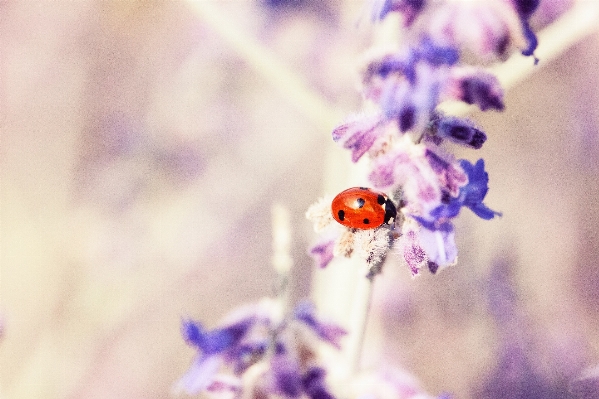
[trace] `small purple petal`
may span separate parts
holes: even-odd
[[[461,100],[469,104],[477,104],[482,111],[489,109],[494,109],[500,111],[504,109],[503,96],[503,92],[496,78],[492,80],[474,76],[463,78],[461,83],[462,95]]]
[[[325,380],[325,375],[326,373],[324,369],[319,367],[312,367],[307,370],[302,379],[302,383],[304,391],[311,399],[335,399],[328,391],[326,387]]]
[[[405,232],[400,243],[400,247],[403,253],[403,256],[413,275],[417,275],[419,272],[419,270],[427,258],[426,254],[420,246],[418,241],[416,232],[412,230]]]
[[[358,116],[334,129],[332,133],[333,140],[340,143],[343,147],[352,151],[352,161],[356,162],[369,150],[380,135],[382,131],[379,127],[381,127],[381,117],[378,115],[366,115],[364,116]]]
[[[413,23],[416,18],[423,10],[426,4],[426,0],[376,0],[373,7],[372,18],[374,20],[383,20],[389,12],[397,12],[402,14],[404,18],[404,24],[407,28]]]
[[[233,364],[233,368],[236,374],[240,374],[257,361],[263,357],[267,350],[268,346],[268,341],[266,340],[248,343],[242,345],[238,345],[226,354],[226,361]]]
[[[486,134],[481,130],[475,127],[473,123],[466,119],[455,117],[449,117],[441,115],[437,115],[432,122],[431,127],[432,134],[452,141],[456,143],[468,146],[477,149],[481,148],[487,138]]]
[[[316,265],[320,268],[325,268],[331,262],[334,257],[334,252],[335,240],[328,240],[317,244],[310,249],[310,254],[315,261]]]
[[[419,58],[431,65],[437,67],[444,65],[452,66],[458,62],[460,57],[459,50],[453,47],[436,45],[428,36],[421,41],[418,51]]]
[[[186,320],[182,322],[182,333],[185,339],[189,344],[197,347],[202,351],[204,355],[210,355],[220,353],[230,348],[239,342],[254,323],[254,318],[249,318],[223,328],[217,329],[210,331],[205,331],[199,322],[195,322],[190,320]]]
[[[522,54],[525,56],[534,56],[534,51],[535,51],[538,45],[538,40],[535,33],[531,29],[529,24],[527,21],[523,21],[523,29],[524,35],[527,41],[528,45],[526,49],[522,50]],[[539,61],[539,58],[534,57],[534,64],[537,65]]]
[[[428,257],[430,262],[434,262],[440,269],[455,263],[457,258],[457,249],[453,229],[448,231],[447,229],[433,231],[425,228],[420,230],[419,235],[421,245]]]
[[[222,363],[222,360],[220,356],[202,356],[194,361],[189,369],[178,382],[175,387],[175,391],[182,391],[188,394],[193,395],[205,390],[209,387]]]
[[[484,169],[484,159],[479,159],[474,166],[466,160],[460,160],[460,164],[469,177],[469,183],[461,189],[460,198],[463,205],[469,208],[478,216],[486,220],[492,219],[495,216],[501,216],[501,213],[493,211],[484,205],[482,202],[488,191],[488,174]]]
[[[303,301],[297,305],[294,311],[294,315],[295,319],[302,322],[318,335],[322,339],[339,349],[340,345],[339,340],[348,333],[340,326],[330,323],[326,323],[321,321],[316,318],[315,313],[316,309],[312,303],[308,301]]]
[[[513,4],[521,19],[525,20],[530,18],[536,10],[540,4],[542,0],[512,0],[512,4]]]
[[[302,379],[299,367],[297,363],[288,357],[283,355],[273,356],[271,364],[271,371],[273,378],[273,390],[277,393],[289,398],[296,398],[300,396],[302,392]]]
[[[428,261],[427,264],[428,268],[431,273],[432,274],[436,274],[439,268],[439,266],[437,263],[430,261]]]
[[[190,320],[182,320],[181,330],[184,340],[190,345],[200,347],[201,343],[203,339],[204,332],[201,323]]]
[[[468,177],[461,169],[459,165],[455,165],[442,158],[429,148],[425,149],[425,156],[430,166],[437,176],[439,181],[440,189],[443,191],[448,191],[451,196],[457,196],[460,191],[460,187],[464,186],[468,181]]]

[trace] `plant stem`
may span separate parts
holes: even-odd
[[[272,217],[273,251],[272,264],[277,274],[277,281],[275,282],[274,295],[278,304],[278,310],[281,320],[287,312],[289,307],[291,282],[291,272],[293,264],[293,260],[290,254],[291,244],[291,233],[290,214],[287,208],[279,204],[273,204],[271,211]]]

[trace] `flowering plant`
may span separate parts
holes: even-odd
[[[380,21],[393,11],[400,14],[410,42],[402,48],[369,54],[362,72],[362,94],[371,111],[353,116],[332,131],[333,140],[351,152],[351,161],[357,162],[364,157],[370,160],[368,178],[374,187],[390,192],[398,205],[399,215],[391,226],[382,225],[375,231],[362,231],[350,228],[338,228],[311,250],[319,266],[324,267],[336,256],[356,253],[372,266],[379,265],[392,245],[398,247],[412,274],[417,275],[425,266],[433,273],[457,262],[453,220],[465,206],[482,219],[489,220],[500,214],[483,204],[488,188],[488,178],[483,158],[474,163],[464,159],[456,160],[450,151],[453,144],[480,150],[488,136],[470,120],[441,112],[439,105],[446,101],[458,101],[477,106],[482,110],[504,110],[503,91],[496,77],[479,66],[466,65],[461,61],[468,55],[479,60],[502,59],[511,46],[520,47],[524,55],[532,56],[538,42],[527,21],[540,2],[519,0],[496,0],[485,2],[448,1],[428,5],[425,1],[374,1],[373,18]],[[312,206],[307,213],[318,231],[324,231],[333,225],[326,199]]]
[[[504,58],[511,47],[519,47],[525,56],[532,56],[537,43],[527,21],[539,2],[520,0],[489,0],[484,3],[453,0],[429,4],[423,0],[374,0],[372,4],[372,18],[378,22],[393,12],[400,15],[409,42],[404,47],[370,52],[362,72],[363,96],[369,107],[368,111],[351,117],[332,131],[333,140],[350,152],[353,163],[365,158],[370,160],[368,178],[374,187],[389,192],[397,210],[390,223],[365,229],[335,225],[329,198],[322,199],[308,209],[307,216],[325,238],[310,250],[320,267],[326,267],[335,256],[359,256],[370,268],[369,278],[377,274],[391,247],[398,247],[412,274],[416,275],[426,266],[432,273],[457,262],[453,221],[464,206],[486,221],[500,214],[484,204],[489,179],[482,159],[472,163],[466,159],[457,160],[450,151],[453,144],[479,150],[488,138],[483,130],[470,120],[442,112],[439,106],[444,101],[458,101],[477,106],[482,110],[500,110],[504,109],[503,92],[497,78],[480,67],[463,64],[468,52],[482,61]],[[391,368],[379,373],[360,373],[340,382],[331,376],[334,365],[328,364],[321,352],[321,342],[339,349],[346,329],[320,319],[313,304],[302,302],[286,315],[281,301],[285,294],[279,293],[279,297],[236,311],[216,329],[206,330],[198,321],[184,320],[182,330],[185,341],[199,351],[190,369],[178,383],[177,390],[192,394],[202,392],[237,397],[272,397],[326,399],[337,397],[364,398],[429,399],[410,375]],[[219,373],[223,366],[230,371],[226,374]]]

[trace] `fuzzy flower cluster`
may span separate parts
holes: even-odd
[[[193,395],[201,393],[214,397],[231,399],[235,398],[260,399],[275,398],[298,399],[334,399],[337,395],[329,382],[326,367],[321,361],[319,346],[324,343],[340,350],[341,341],[346,332],[342,327],[319,318],[312,303],[306,301],[300,302],[290,314],[285,317],[278,315],[276,301],[266,299],[256,304],[247,305],[235,311],[226,318],[218,328],[207,330],[200,322],[189,320],[182,321],[182,334],[186,342],[197,350],[197,355],[190,368],[175,386],[175,392]],[[414,378],[402,371],[389,369],[382,373],[367,373],[350,382],[346,381],[337,390],[344,397],[359,399],[435,399],[423,393]]]
[[[273,301],[266,300],[255,305],[248,305],[234,312],[223,322],[223,326],[212,330],[206,330],[200,322],[185,319],[182,324],[182,333],[187,343],[198,350],[198,355],[190,368],[177,385],[175,391],[193,394],[201,392],[228,397],[263,397],[278,396],[291,398],[308,397],[314,399],[333,399],[325,382],[326,372],[318,363],[317,344],[321,340],[339,349],[341,338],[347,333],[340,326],[317,319],[313,305],[308,302],[301,302],[291,314],[282,319],[277,314],[276,307]],[[227,373],[220,373],[223,368],[229,369]]]
[[[390,194],[398,209],[398,216],[391,227],[384,225],[373,230],[335,227],[326,200],[313,205],[306,216],[314,222],[316,231],[337,230],[324,234],[323,240],[310,250],[320,267],[324,267],[336,256],[350,256],[357,254],[373,265],[382,261],[391,246],[398,248],[414,276],[427,267],[432,273],[457,262],[453,220],[465,206],[482,219],[489,220],[500,214],[483,204],[488,188],[488,177],[483,159],[473,163],[465,159],[457,160],[451,153],[452,146],[458,145],[475,150],[481,149],[487,139],[486,133],[471,120],[442,113],[437,106],[444,101],[460,101],[485,110],[504,110],[503,91],[496,77],[481,67],[463,64],[464,54],[468,54],[468,58],[482,61],[503,59],[511,48],[519,48],[524,56],[534,56],[537,40],[529,25],[529,20],[540,0],[487,0],[483,2],[460,0],[429,2],[425,0],[375,0],[373,4],[372,18],[378,21],[393,12],[401,14],[409,44],[402,48],[370,52],[362,72],[362,94],[371,111],[350,117],[332,132],[333,140],[350,152],[353,163],[368,157],[370,168],[368,179],[375,188]]]

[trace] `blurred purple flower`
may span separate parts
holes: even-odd
[[[310,367],[303,376],[302,381],[302,385],[303,389],[307,396],[313,399],[334,399],[334,396],[330,394],[326,386],[325,381],[325,377],[326,373],[324,369],[319,367]]]
[[[242,354],[238,349],[241,340],[247,335],[249,331],[256,323],[258,319],[250,316],[230,325],[209,331],[205,330],[199,322],[188,320],[182,321],[182,334],[184,339],[188,344],[197,348],[199,352],[191,367],[178,383],[176,390],[192,394],[209,389],[220,368],[225,362],[234,363],[239,363],[243,361]]]
[[[346,330],[335,324],[331,323],[327,323],[317,319],[315,306],[310,301],[301,301],[296,307],[293,314],[295,319],[301,322],[312,330],[319,337],[324,341],[332,345],[339,350],[341,346],[339,342],[341,338],[347,334]]]
[[[467,207],[472,210],[475,214],[485,220],[489,220],[497,216],[501,216],[501,213],[492,210],[482,203],[488,190],[488,174],[484,169],[484,160],[480,159],[474,166],[468,160],[460,160],[460,164],[468,176],[468,183],[460,188],[458,197],[452,197],[448,196],[443,199],[443,203],[431,211],[428,215],[420,216],[414,216],[422,226],[430,230],[447,231],[452,231],[453,227],[449,224],[449,219],[455,218],[459,213],[462,207]]]
[[[402,235],[399,240],[398,247],[412,274],[414,276],[418,274],[420,269],[425,265],[428,260],[428,258],[424,250],[421,246],[418,234],[419,227],[414,223],[409,223],[407,220],[402,227]]]
[[[374,21],[380,20],[384,19],[389,12],[398,12],[403,16],[404,26],[410,26],[422,11],[426,4],[426,0],[374,0],[372,3],[372,9],[371,14]]]
[[[352,154],[352,162],[356,162],[372,147],[375,142],[384,132],[384,123],[379,114],[373,115],[365,115],[355,116],[333,130],[332,135],[334,141],[339,143],[345,148],[351,150]]]
[[[229,319],[234,321],[213,330],[205,330],[200,323],[185,319],[182,324],[182,336],[188,344],[198,349],[198,355],[189,369],[177,384],[174,390],[194,394],[204,391],[225,393],[240,392],[245,388],[240,377],[253,366],[259,363],[267,366],[259,378],[269,386],[271,391],[290,398],[297,398],[304,392],[309,395],[324,394],[323,398],[328,398],[326,389],[313,378],[308,378],[309,384],[304,382],[313,365],[304,364],[308,358],[313,362],[316,354],[308,355],[303,361],[299,354],[311,353],[314,343],[308,341],[315,337],[339,349],[339,339],[347,332],[335,324],[321,321],[316,315],[314,306],[308,302],[301,302],[288,318],[277,322],[275,305],[270,302],[264,302],[254,306],[248,306],[232,313]],[[233,370],[233,375],[217,374],[224,365]],[[315,334],[305,334],[306,328]]]
[[[525,26],[511,3],[500,0],[487,0],[483,2],[447,2],[429,19],[428,32],[436,42],[456,47],[465,46],[480,56],[485,57],[494,56],[503,57],[511,45],[521,48],[530,47],[527,41]]]
[[[448,266],[454,265],[457,261],[457,247],[455,243],[455,236],[453,226],[449,223],[445,223],[445,227],[434,231],[427,228],[422,228],[419,233],[420,244],[428,258],[428,266],[431,273],[435,274],[438,269],[442,269]]]
[[[467,146],[476,149],[480,149],[486,140],[487,138],[486,134],[481,130],[475,127],[474,123],[464,118],[445,116],[441,114],[437,114],[430,123],[428,133],[439,139],[447,139],[453,142]]]
[[[311,248],[310,249],[310,254],[315,261],[315,264],[320,268],[325,268],[332,260],[334,256],[335,239],[328,239],[318,243]]]
[[[445,83],[440,94],[441,100],[455,100],[462,101],[468,104],[475,104],[483,111],[490,109],[494,109],[501,112],[504,108],[503,97],[503,90],[495,75],[480,69],[469,67],[464,67],[460,68],[453,68],[449,78]]]
[[[221,328],[210,331],[205,331],[200,323],[190,320],[183,321],[182,326],[182,335],[187,343],[198,348],[203,354],[209,356],[223,353],[238,344],[248,331],[255,323],[255,318],[251,317],[234,324]]]
[[[522,50],[522,54],[526,56],[534,56],[534,52],[538,45],[538,40],[535,34],[532,30],[530,26],[529,20],[540,4],[541,0],[510,0],[519,16],[522,24],[522,29],[527,42],[527,47]],[[535,56],[535,65],[538,61]]]

